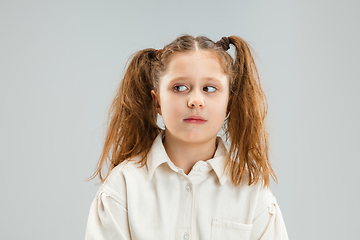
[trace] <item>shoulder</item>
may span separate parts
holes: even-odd
[[[234,189],[232,192],[236,192],[239,194],[238,195],[237,199],[241,199],[244,204],[250,209],[251,209],[254,217],[255,217],[267,208],[271,204],[276,202],[276,200],[271,191],[269,187],[264,186],[262,181],[260,180],[256,183],[251,184],[253,185],[248,185],[248,179],[245,178],[238,186],[232,185]]]
[[[140,180],[142,178],[146,178],[147,168],[146,166],[141,167],[138,163],[139,158],[134,158],[132,159],[126,160],[121,163],[112,169],[109,175],[105,181],[102,185],[99,190],[104,192],[115,200],[120,202],[125,203],[127,198],[127,188],[128,182],[132,179],[136,179]]]
[[[261,180],[255,184],[248,186],[252,194],[252,198],[255,204],[254,205],[254,218],[255,218],[271,205],[275,203],[276,203],[276,199],[273,195],[269,187],[264,186]]]

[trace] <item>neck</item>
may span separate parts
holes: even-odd
[[[165,139],[163,144],[169,158],[175,165],[183,170],[185,174],[188,174],[191,170],[195,163],[201,160],[204,161],[213,158],[214,154],[216,150],[216,136],[213,138],[207,141],[195,143],[183,141],[172,136],[168,133],[165,134]]]

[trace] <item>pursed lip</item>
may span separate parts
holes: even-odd
[[[186,120],[201,120],[205,121],[205,119],[199,116],[190,116],[190,117],[183,119]]]
[[[200,116],[191,116],[185,119],[183,120],[188,123],[201,124],[205,123],[208,120],[206,120]]]

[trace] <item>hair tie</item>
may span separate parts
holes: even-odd
[[[221,46],[226,52],[230,47],[230,42],[228,38],[226,37],[222,37],[219,41],[215,42],[217,43],[215,44]]]

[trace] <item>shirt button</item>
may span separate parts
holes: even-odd
[[[205,171],[205,166],[201,166],[199,170],[202,172]]]
[[[187,184],[185,188],[187,192],[188,191],[189,192],[191,188],[190,184]]]
[[[189,234],[187,233],[186,233],[183,235],[183,239],[186,240],[190,239],[189,238]]]

